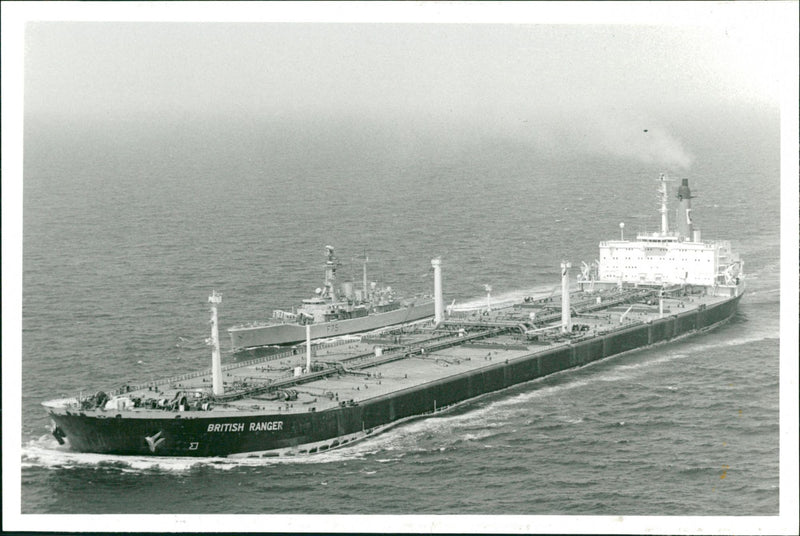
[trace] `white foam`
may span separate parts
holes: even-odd
[[[647,368],[676,360],[688,358],[690,354],[682,352],[668,352],[661,356],[641,362],[622,365],[620,365],[614,368],[618,371],[627,371],[636,370],[644,368]],[[623,379],[630,379],[630,376],[623,376]]]
[[[23,467],[34,467],[54,469],[89,467],[117,470],[121,472],[143,472],[156,471],[180,473],[203,467],[226,471],[241,467],[254,467],[288,463],[293,464],[326,463],[358,458],[374,451],[374,446],[368,447],[372,450],[366,450],[363,445],[356,444],[349,447],[312,455],[258,458],[241,458],[199,457],[195,458],[115,455],[73,452],[65,446],[59,446],[54,439],[46,437],[34,440],[23,446],[22,453]]]
[[[560,415],[555,417],[557,421],[570,424],[578,424],[583,422],[585,420],[581,417],[575,417],[568,415]]]
[[[467,433],[462,435],[458,438],[463,441],[478,441],[492,437],[497,435],[497,430],[493,429],[487,429],[481,432]]]
[[[113,469],[129,472],[136,472],[152,470],[160,470],[170,472],[181,472],[186,471],[199,464],[203,464],[205,460],[214,460],[216,459],[188,458],[148,457],[136,456],[120,456],[73,452],[64,447],[60,446],[53,440],[54,445],[41,444],[37,439],[23,447],[21,452],[23,461],[29,467],[36,467],[54,469],[86,467]]]

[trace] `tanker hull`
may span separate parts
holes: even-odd
[[[163,417],[154,411],[72,410],[45,404],[52,419],[58,437],[66,437],[72,450],[108,454],[170,456],[263,456],[313,453],[352,443],[408,419],[428,415],[480,396],[554,373],[713,328],[730,319],[736,312],[741,295],[708,306],[625,327],[592,337],[587,337],[554,347],[526,353],[498,362],[488,361],[470,371],[441,376],[425,383],[368,397],[363,393],[358,401],[342,402],[326,409],[307,407],[300,411],[288,405],[286,411],[257,411],[163,412]],[[448,348],[448,355],[453,355],[458,346]]]

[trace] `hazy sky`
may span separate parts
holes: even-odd
[[[775,43],[767,28],[747,27],[602,26],[415,24],[187,23],[44,22],[28,24],[26,35],[25,111],[91,116],[124,117],[133,114],[182,110],[192,113],[354,113],[396,118],[425,114],[465,121],[510,115],[519,117],[563,111],[665,108],[722,104],[776,104],[778,83],[769,61]]]
[[[170,118],[240,116],[292,121],[342,119],[371,123],[406,132],[429,132],[439,136],[474,131],[540,145],[559,144],[560,137],[605,153],[634,154],[644,160],[683,167],[691,165],[691,156],[663,123],[676,115],[706,113],[719,109],[776,108],[779,98],[778,37],[759,21],[707,26],[663,25],[443,24],[351,23],[77,22],[28,22],[25,39],[25,112],[28,117],[55,115],[85,121],[161,117]],[[642,128],[649,128],[650,136],[641,137]],[[581,125],[574,133],[569,125]]]

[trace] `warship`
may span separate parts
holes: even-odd
[[[275,310],[269,323],[235,326],[228,329],[233,353],[269,346],[285,345],[304,341],[309,325],[311,340],[373,330],[383,327],[410,322],[433,316],[434,304],[431,298],[398,299],[391,287],[378,287],[376,281],[368,284],[366,255],[363,266],[363,284],[361,289],[354,289],[353,282],[344,282],[338,290],[336,284],[336,272],[340,264],[331,246],[326,246],[325,276],[323,286],[316,289],[315,296],[302,300],[302,304],[294,311]]]
[[[349,445],[409,420],[436,414],[480,396],[575,367],[709,330],[731,319],[745,290],[743,263],[727,241],[703,241],[693,224],[688,179],[679,186],[676,227],[669,228],[667,178],[660,176],[661,230],[626,240],[622,224],[619,239],[600,242],[598,260],[584,264],[573,282],[570,262],[561,262],[561,294],[528,296],[515,303],[491,304],[472,310],[445,309],[442,294],[442,261],[431,260],[434,274],[434,318],[387,327],[377,331],[314,343],[311,323],[304,324],[305,343],[276,354],[246,361],[222,364],[219,345],[218,312],[221,296],[213,291],[209,299],[211,318],[211,369],[84,396],[62,398],[42,402],[52,421],[52,435],[74,451],[122,455],[255,457],[305,455]]]

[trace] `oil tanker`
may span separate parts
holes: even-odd
[[[404,421],[434,414],[487,393],[620,354],[712,329],[733,317],[745,288],[743,264],[727,241],[703,241],[692,223],[691,194],[686,178],[678,189],[676,227],[669,229],[667,179],[660,177],[661,230],[637,235],[634,240],[625,240],[622,223],[619,239],[600,242],[598,261],[583,265],[573,281],[570,262],[561,262],[561,294],[530,296],[515,303],[466,311],[443,308],[441,259],[431,260],[434,273],[434,319],[401,324],[375,332],[314,344],[310,324],[305,324],[305,344],[271,356],[222,365],[219,346],[217,310],[222,298],[214,291],[209,298],[211,313],[211,369],[110,391],[42,402],[51,419],[54,438],[76,451],[126,455],[255,457],[309,454],[349,445]]]
[[[425,298],[399,299],[391,287],[378,287],[376,282],[368,283],[366,255],[363,268],[363,284],[361,289],[354,289],[353,282],[345,282],[337,289],[336,272],[340,264],[331,246],[326,246],[325,276],[323,286],[316,289],[315,296],[303,300],[301,305],[294,311],[275,310],[270,321],[265,323],[237,326],[228,329],[234,353],[269,346],[277,346],[300,342],[306,338],[306,326],[310,326],[311,340],[373,330],[383,327],[410,322],[433,316],[434,304],[432,299]]]

